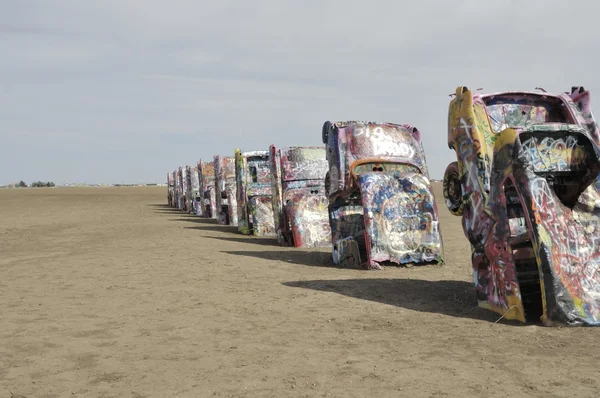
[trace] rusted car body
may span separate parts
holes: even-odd
[[[431,187],[419,130],[413,126],[385,123],[348,121],[350,122],[324,122],[322,134],[326,147],[329,170],[326,180],[329,203],[329,215],[332,237],[334,263],[351,266],[360,264],[370,269],[380,269],[385,261],[400,264],[443,263],[443,249],[436,204]]]
[[[274,225],[279,243],[297,247],[322,247],[331,245],[331,231],[329,223],[328,200],[325,190],[325,177],[328,170],[328,164],[324,147],[291,147],[278,149],[272,144],[269,149],[272,185],[272,202],[274,217]]]
[[[238,219],[238,230],[244,234],[252,234],[256,236],[275,236],[275,232],[272,201],[272,190],[270,164],[270,157],[268,151],[258,151],[242,152],[238,149],[235,150],[237,193]]]
[[[212,162],[204,162],[200,161],[198,164],[200,183],[200,195],[201,199],[200,204],[200,208],[201,216],[207,218],[216,218],[215,180],[214,163]]]
[[[168,206],[171,207],[175,207],[175,179],[176,173],[174,172],[168,172],[167,175],[168,198]]]
[[[456,152],[457,160],[449,165],[444,176],[444,194],[449,211],[462,218],[464,232],[472,247],[472,267],[479,306],[498,312],[508,319],[539,322],[546,324],[600,325],[600,133],[591,111],[589,92],[582,87],[573,87],[570,93],[554,95],[541,90],[529,92],[476,93],[460,85],[449,105],[448,132],[448,146]]]
[[[191,166],[191,181],[192,203],[192,207],[190,213],[197,215],[201,215],[200,205],[201,201],[200,194],[200,185],[199,170],[197,166]]]
[[[177,171],[176,180],[176,191],[177,207],[180,211],[185,209],[185,202],[184,177],[185,173],[183,168],[179,167]]]
[[[185,169],[185,194],[186,206],[185,211],[189,213],[193,213],[193,197],[194,199],[193,190],[193,167],[186,164]]]
[[[237,210],[236,189],[235,162],[235,157],[224,157],[217,155],[214,156],[215,190],[216,206],[217,222],[221,225],[228,225],[237,226],[238,220]]]

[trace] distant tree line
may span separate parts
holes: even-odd
[[[50,182],[36,181],[31,184],[31,187],[55,187],[55,183],[54,182]],[[15,185],[15,187],[23,188],[28,187],[27,183],[21,180],[20,182]]]
[[[36,181],[31,184],[31,187],[55,187],[55,183],[53,182],[48,182]]]

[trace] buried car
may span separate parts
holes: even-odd
[[[194,212],[194,198],[193,179],[194,169],[192,166],[186,165],[185,168],[186,172],[185,174],[186,182],[185,180],[186,189],[185,194],[186,206],[186,210],[189,214]]]
[[[573,87],[570,93],[554,95],[543,90],[527,92],[474,93],[466,87],[459,85],[449,106],[448,131],[448,146],[456,152],[457,160],[449,165],[444,176],[444,194],[447,206],[454,215],[461,216],[464,232],[472,247],[473,274],[479,306],[498,312],[506,319],[541,322],[547,325],[555,323],[600,325],[600,134],[590,108],[590,94],[582,87]]]
[[[325,176],[328,170],[325,147],[291,147],[278,149],[272,144],[270,149],[274,220],[278,242],[296,247],[314,247],[329,246],[331,242],[331,232],[328,213],[328,201],[325,191]]]
[[[409,125],[357,121],[329,122],[323,124],[322,137],[326,147],[329,170],[326,177],[326,186],[329,203],[329,215],[332,237],[334,263],[351,266],[360,264],[371,269],[381,269],[384,261],[398,264],[443,262],[443,248],[436,204],[430,183],[426,161],[418,129]]]
[[[167,175],[168,197],[168,206],[171,207],[175,207],[175,172],[168,172]]]
[[[188,212],[189,210],[189,180],[188,166],[184,166],[180,168],[181,190],[181,197],[182,207],[179,209]]]
[[[176,200],[176,206],[179,210],[183,210],[185,201],[183,186],[184,188],[183,177],[184,173],[182,167],[179,167],[176,174],[176,182],[175,186]]]
[[[192,204],[192,208],[190,212],[195,215],[201,216],[200,202],[201,204],[200,187],[200,182],[199,169],[197,165],[195,166],[191,166],[191,180]]]
[[[214,158],[215,189],[216,207],[217,222],[221,225],[228,225],[237,226],[238,220],[237,211],[236,188],[235,165],[235,157],[224,157],[217,155]]]
[[[275,232],[272,201],[272,189],[270,164],[268,151],[258,151],[242,152],[237,148],[235,152],[237,191],[238,221],[238,230],[244,234],[252,234],[256,236],[274,236]]]
[[[200,216],[207,218],[216,218],[215,182],[214,163],[212,162],[206,162],[198,161],[198,168],[199,180],[200,185],[199,189],[200,203]]]

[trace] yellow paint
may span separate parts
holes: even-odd
[[[507,302],[507,309],[503,306],[498,306],[491,304],[487,301],[478,301],[478,306],[481,308],[493,311],[501,315],[508,320],[516,320],[525,323],[525,317],[524,310],[522,306],[521,301],[518,297],[514,296],[509,296]]]

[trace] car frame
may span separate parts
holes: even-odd
[[[193,204],[194,200],[193,181],[193,167],[189,165],[185,165],[185,187],[186,209],[186,213],[193,213],[194,209],[194,205]]]
[[[329,202],[329,216],[332,235],[332,251],[334,263],[349,266],[362,265],[370,269],[383,269],[382,263],[387,262],[406,265],[413,264],[443,263],[443,248],[436,202],[431,187],[420,131],[411,125],[360,121],[327,122],[322,127],[322,139],[326,146],[329,168],[326,185]]]
[[[237,226],[238,220],[237,210],[235,164],[235,158],[215,155],[214,160],[215,186],[216,210],[218,224],[225,225]]]
[[[270,156],[268,151],[254,151],[242,152],[239,148],[234,151],[236,170],[236,180],[238,215],[238,230],[245,235],[251,234],[257,236],[275,236],[275,231],[272,202],[272,190],[270,162]]]
[[[331,231],[329,222],[328,203],[325,187],[325,177],[329,169],[324,146],[286,147],[279,149],[274,145],[269,146],[271,170],[273,199],[274,222],[278,242],[292,247],[322,247],[331,246]]]
[[[167,191],[168,200],[167,202],[169,207],[175,207],[175,177],[176,173],[173,171],[167,173],[167,181],[168,193]]]
[[[185,209],[184,178],[184,172],[182,167],[177,168],[176,183],[176,194],[177,206],[178,210],[182,211]]]
[[[205,162],[199,161],[198,164],[200,183],[200,208],[202,217],[216,219],[216,208],[215,185],[215,181],[214,162]]]
[[[500,313],[505,319],[546,324],[600,325],[600,132],[591,111],[590,92],[579,86],[573,87],[570,92],[554,95],[543,90],[484,93],[474,92],[465,86],[458,86],[449,105],[448,116],[448,147],[455,151],[457,161],[449,164],[444,175],[444,198],[451,213],[462,218],[463,230],[472,247],[473,278],[479,306]]]

